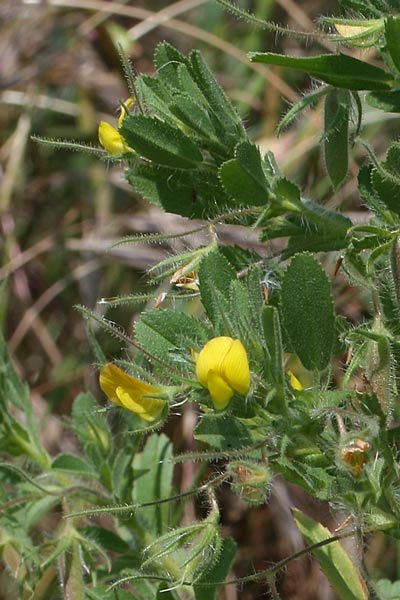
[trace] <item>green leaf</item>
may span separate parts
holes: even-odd
[[[316,259],[309,254],[305,253],[294,256],[283,277],[281,293],[282,311],[285,328],[294,349],[304,366],[310,370],[323,370],[328,366],[335,338],[334,326],[335,318],[330,283],[324,271]]]
[[[178,123],[168,106],[168,103],[172,101],[172,94],[164,84],[158,78],[142,75],[136,79],[136,84],[141,101],[146,108],[165,121]]]
[[[212,73],[198,51],[194,49],[189,57],[190,61],[190,65],[189,69],[192,76],[208,103],[211,110],[220,124],[221,128],[220,133],[223,139],[234,144],[240,139],[245,137],[245,131],[238,115],[222,89],[216,81]]]
[[[77,456],[68,454],[59,454],[53,461],[51,467],[54,470],[65,471],[74,474],[80,474],[93,477],[97,477],[98,475],[89,464],[82,459]]]
[[[266,380],[275,383],[275,392],[268,404],[268,409],[276,413],[285,415],[287,412],[287,407],[284,389],[283,353],[282,340],[278,311],[274,306],[264,306],[262,310],[262,319],[265,343],[268,355],[268,359],[266,365]]]
[[[203,305],[210,320],[214,325],[214,327],[219,327],[224,318],[229,312],[229,291],[231,282],[236,280],[236,272],[222,254],[218,252],[212,252],[203,258],[199,270],[199,284],[201,299]]]
[[[213,124],[213,129],[218,131],[219,129],[218,121],[212,111],[209,111],[209,105],[205,97],[196,82],[193,78],[186,64],[178,64],[177,69],[179,84],[178,89],[190,97],[193,101],[202,106],[206,109]]]
[[[230,301],[233,316],[239,332],[241,328],[243,332],[247,334],[250,322],[250,300],[246,289],[239,280],[233,280],[230,285]]]
[[[87,588],[85,591],[85,600],[132,600],[132,592],[121,589],[115,588],[108,592],[109,587],[108,584],[94,588]],[[147,598],[154,597],[155,590],[151,584],[143,580],[135,582],[136,600],[146,600]]]
[[[88,526],[80,528],[80,533],[84,536],[95,542],[103,548],[112,552],[130,554],[131,549],[128,543],[126,542],[120,537],[110,530],[99,526]]]
[[[195,600],[217,600],[221,586],[216,583],[225,580],[229,573],[232,566],[236,551],[236,544],[233,539],[229,538],[222,539],[222,546],[218,561],[199,578],[197,580],[194,586]],[[207,583],[207,586],[202,587],[200,583]],[[212,585],[215,581],[215,586]]]
[[[293,121],[305,108],[312,106],[318,102],[321,98],[329,92],[330,88],[327,86],[323,86],[307,94],[303,97],[295,104],[291,107],[281,120],[278,126],[277,131],[278,137]]]
[[[97,447],[101,455],[106,456],[111,446],[110,429],[108,424],[104,417],[99,411],[99,405],[95,398],[89,393],[81,393],[75,399],[72,408],[72,427],[74,431],[78,436],[84,445],[89,444]]]
[[[202,161],[202,155],[198,147],[182,130],[156,118],[147,116],[130,114],[124,119],[120,130],[124,138],[129,146],[138,152],[139,155],[152,161],[157,164],[182,169],[192,169],[199,165]]]
[[[273,467],[275,471],[279,473],[288,481],[300,487],[313,496],[321,500],[332,500],[334,485],[333,478],[327,472],[326,467],[322,468],[318,466],[310,466],[305,463],[305,459],[301,462],[285,458],[281,458],[276,461]]]
[[[247,447],[253,443],[250,433],[249,428],[232,415],[226,415],[222,416],[214,414],[210,415],[203,415],[200,421],[194,431],[194,438],[207,444],[212,448],[223,451]]]
[[[166,435],[152,434],[147,440],[142,452],[136,454],[133,461],[133,468],[135,477],[132,495],[133,502],[139,504],[150,502],[159,499],[167,498],[172,495],[172,487],[173,465],[171,461],[172,453],[172,444]],[[158,535],[166,531],[170,525],[169,512],[171,508],[171,503],[163,503],[141,509],[137,513],[146,523],[151,532]]]
[[[316,78],[336,87],[354,90],[382,90],[389,89],[393,80],[392,75],[382,69],[344,54],[331,54],[302,58],[276,54],[272,53],[249,53],[249,57],[252,62],[257,62],[292,68],[297,70],[301,70]]]
[[[386,112],[393,112],[395,113],[400,112],[400,90],[391,90],[393,91],[381,92],[373,92],[366,95],[365,99],[367,104],[375,108],[377,108]]]
[[[278,207],[279,212],[293,210],[297,211],[302,208],[300,198],[300,191],[296,184],[283,177],[279,177],[273,182],[272,190],[275,196],[274,202]]]
[[[276,193],[280,194],[281,200],[297,205],[301,212],[300,214],[291,214],[286,219],[279,218],[271,219],[261,237],[262,240],[273,239],[279,237],[290,237],[288,248],[284,253],[285,259],[295,252],[294,247],[310,244],[310,250],[317,251],[324,251],[343,248],[347,244],[346,237],[348,229],[352,226],[352,221],[340,213],[326,209],[302,197],[298,206],[298,187],[284,179],[279,178],[275,187]]]
[[[272,239],[272,237],[290,236],[287,248],[281,253],[284,260],[297,252],[304,251],[316,252],[338,250],[347,247],[348,243],[347,236],[347,232],[352,224],[348,218],[338,212],[328,210],[306,199],[301,199],[301,204],[302,210],[301,215],[291,215],[283,223],[278,221],[278,226],[270,228],[263,233],[263,239]]]
[[[180,369],[186,369],[187,370],[191,368],[191,349],[195,347],[200,347],[206,343],[207,339],[207,335],[203,326],[199,321],[180,312],[166,309],[155,309],[144,312],[141,316],[140,320],[135,324],[135,334],[137,342],[149,352],[160,359],[173,364],[177,360]],[[187,363],[183,361],[184,353],[187,357]]]
[[[382,204],[398,215],[400,214],[400,177],[399,173],[400,167],[400,144],[396,142],[390,146],[387,155],[386,160],[381,163],[381,165],[374,167],[371,172],[371,183]]]
[[[386,579],[382,579],[376,582],[376,588],[379,594],[380,600],[398,600],[400,597],[400,581],[391,582],[390,580]]]
[[[269,187],[262,166],[261,158],[259,149],[252,143],[247,141],[239,143],[235,150],[235,158],[226,162],[221,166],[219,171],[221,180],[227,192],[231,196],[239,203],[244,206],[263,206],[267,204],[269,197]]]
[[[335,541],[312,551],[319,562],[324,573],[341,600],[368,600],[368,595],[357,570],[347,554],[341,545],[339,541]],[[332,534],[327,528],[312,519],[297,509],[292,509],[294,518],[299,529],[307,544],[312,545],[323,541],[330,538]]]
[[[211,172],[175,170],[151,165],[140,165],[139,167],[128,170],[126,176],[133,188],[147,200],[158,206],[162,206],[166,212],[170,212],[191,218],[211,218],[226,208],[230,200],[216,174]]]
[[[188,95],[179,94],[174,96],[174,101],[169,106],[169,108],[174,115],[179,118],[181,122],[201,136],[212,138],[217,141],[216,134],[213,124],[209,116],[204,107],[197,103]]]
[[[21,381],[9,357],[6,342],[2,332],[0,331],[0,422],[4,419],[8,421],[12,429],[23,438],[35,447],[35,451],[46,461],[46,453],[42,446],[40,438],[36,419],[31,402],[29,387]],[[9,414],[9,402],[24,414],[24,420],[26,429],[21,426]],[[4,413],[2,418],[1,413]]]
[[[56,496],[44,496],[37,501],[30,503],[24,507],[24,514],[23,519],[24,527],[28,530],[35,526],[47,515],[52,511],[54,507],[60,503],[60,499]]]
[[[385,22],[385,34],[387,49],[396,68],[400,73],[400,43],[399,45],[400,37],[400,18],[396,17],[388,16]]]
[[[330,230],[336,233],[337,237],[341,238],[346,236],[348,229],[353,225],[350,219],[339,212],[335,211],[329,210],[304,198],[301,200],[302,206],[302,216],[305,216],[310,221],[320,226],[329,231]]]
[[[400,215],[400,184],[396,183],[392,178],[386,177],[381,172],[376,169],[373,169],[371,175],[371,181],[375,190],[377,191],[380,201],[388,207],[392,211],[398,215]]]
[[[130,433],[129,437],[130,443],[123,446],[116,455],[112,463],[112,475],[113,479],[112,484],[113,492],[117,500],[121,502],[130,502],[130,494],[132,487],[132,481],[133,477],[131,467],[131,463],[133,459],[139,439],[139,434],[136,439]]]
[[[385,205],[381,200],[377,191],[372,184],[372,165],[363,165],[359,171],[358,178],[358,187],[360,196],[370,210],[371,210],[385,219],[385,213],[387,209]]]
[[[347,175],[348,167],[348,150],[349,134],[348,127],[350,103],[350,97],[348,92],[341,90],[332,90],[326,97],[325,103],[324,124],[324,145],[325,165],[330,179],[335,189],[337,189]]]
[[[187,59],[174,47],[170,44],[166,42],[162,42],[157,45],[154,56],[154,62],[159,75],[165,83],[174,87],[180,90],[180,84],[177,73],[179,65],[188,63]]]

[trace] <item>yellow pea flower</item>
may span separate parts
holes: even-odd
[[[167,402],[159,397],[165,393],[165,388],[147,383],[127,374],[115,365],[109,362],[101,369],[99,379],[100,386],[102,390],[112,402],[127,409],[136,414],[145,421],[150,422],[155,421],[161,414]]]
[[[235,391],[245,396],[248,392],[250,387],[250,372],[247,354],[243,345],[239,340],[235,340],[229,337],[222,336],[211,339],[203,348],[197,356],[196,365],[196,375],[198,380],[203,387],[207,388],[213,401],[215,408],[221,410],[227,406]]]
[[[301,383],[291,370],[288,370],[287,372],[289,376],[290,382],[291,385],[294,390],[300,391],[304,389]]]
[[[100,144],[111,154],[119,154],[131,151],[129,146],[125,142],[123,138],[116,128],[107,122],[101,120],[98,130],[98,136]],[[123,121],[127,113],[127,110],[132,106],[134,102],[132,98],[130,98],[125,101],[123,106],[121,106],[120,115],[118,121],[118,127],[121,127]]]

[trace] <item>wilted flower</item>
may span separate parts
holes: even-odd
[[[254,505],[264,504],[267,496],[270,490],[272,477],[266,464],[254,461],[245,461],[235,461],[228,464],[227,470],[231,477],[234,491],[240,495],[245,502]]]
[[[228,404],[235,392],[244,395],[248,393],[250,386],[250,373],[248,360],[245,348],[239,340],[235,340],[229,337],[222,336],[211,339],[203,348],[197,356],[196,365],[196,375],[198,380],[202,386],[208,389],[216,409],[224,409]]]
[[[120,154],[131,150],[117,129],[107,122],[101,120],[98,130],[98,137],[101,145],[111,154]],[[129,97],[121,107],[120,114],[118,121],[118,127],[121,127],[123,121],[127,113],[127,109],[133,105],[133,99]]]
[[[155,421],[161,414],[167,402],[159,397],[165,393],[165,388],[147,383],[127,374],[115,365],[109,362],[101,369],[99,379],[100,386],[102,390],[112,402],[129,410],[148,422]]]
[[[368,459],[368,453],[371,446],[367,441],[360,439],[356,439],[349,442],[341,448],[340,453],[341,458],[350,469],[354,476],[359,476],[363,469],[364,465]]]

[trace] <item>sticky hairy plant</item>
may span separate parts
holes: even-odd
[[[162,210],[188,219],[187,236],[202,232],[202,244],[165,259],[148,275],[153,282],[167,281],[162,296],[137,295],[102,301],[105,306],[150,301],[129,333],[95,311],[80,306],[99,372],[106,409],[90,394],[82,393],[75,399],[69,425],[81,444],[81,453],[50,456],[42,446],[28,394],[9,361],[4,340],[0,350],[1,450],[8,459],[0,463],[3,515],[0,537],[4,562],[22,599],[51,598],[58,586],[72,599],[182,598],[216,599],[224,585],[266,580],[273,597],[279,598],[279,575],[290,562],[311,551],[341,600],[362,600],[371,597],[392,598],[399,584],[371,576],[363,558],[365,539],[376,531],[396,540],[400,525],[399,464],[400,200],[400,144],[393,139],[382,161],[362,136],[364,107],[400,113],[400,19],[391,2],[343,0],[340,4],[355,18],[321,18],[324,28],[316,36],[338,45],[338,52],[305,57],[260,52],[248,54],[251,61],[304,72],[321,85],[289,109],[278,128],[281,133],[305,108],[323,104],[322,153],[330,185],[337,191],[349,177],[349,161],[355,146],[367,154],[358,174],[358,193],[368,209],[368,223],[356,224],[345,214],[304,197],[299,186],[282,172],[271,150],[265,153],[250,139],[239,115],[197,49],[185,55],[166,42],[158,44],[154,55],[155,76],[128,74],[131,98],[121,105],[118,127],[102,122],[99,126],[100,153],[120,162],[127,182],[139,195]],[[296,508],[292,514],[305,545],[279,563],[241,578],[229,577],[236,551],[236,541],[222,534],[219,491],[223,486],[249,506],[267,505],[279,477],[345,515],[345,525],[334,532]],[[336,310],[332,270],[341,271],[370,301],[370,310],[363,323],[352,323]],[[219,224],[242,225],[258,234],[261,243],[279,240],[273,258],[219,242]],[[170,438],[169,417],[177,421],[189,405],[196,415],[192,447],[179,454]],[[124,358],[106,357],[92,329],[92,324],[125,344]],[[176,491],[176,477],[182,462],[197,464],[191,488],[181,494]],[[37,522],[57,511],[63,514],[51,536],[33,535]],[[158,243],[172,237],[158,234],[123,239],[119,244]],[[339,540],[354,537],[361,554],[357,562],[344,549]],[[375,48],[374,60],[352,55],[353,49]],[[262,25],[260,21],[229,3],[232,13]],[[190,523],[181,517],[189,505],[196,516]],[[271,31],[290,33],[282,28],[263,23]]]

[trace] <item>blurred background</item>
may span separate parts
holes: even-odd
[[[161,213],[127,187],[120,164],[104,162],[86,153],[52,149],[32,141],[31,135],[70,140],[97,146],[97,128],[101,119],[116,124],[118,103],[128,95],[118,52],[120,44],[138,72],[153,73],[152,55],[158,42],[166,39],[185,53],[198,47],[241,114],[249,134],[264,150],[271,149],[285,174],[301,185],[305,196],[332,207],[340,207],[356,221],[368,218],[357,196],[355,178],[350,176],[338,194],[333,194],[324,171],[321,149],[321,110],[309,111],[277,139],[275,131],[281,117],[313,84],[301,74],[249,63],[245,52],[272,50],[293,54],[318,53],[331,48],[326,42],[308,43],[268,33],[230,15],[212,0],[139,0],[102,2],[94,0],[0,0],[0,278],[3,282],[0,316],[15,366],[32,390],[32,400],[41,419],[46,448],[55,452],[75,444],[59,417],[69,414],[72,401],[79,391],[87,388],[98,395],[97,376],[81,316],[73,307],[79,303],[104,313],[100,299],[146,291],[146,270],[174,251],[174,245],[128,245],[110,249],[111,244],[130,233],[163,231],[169,234],[189,226],[179,217]],[[264,567],[290,553],[298,533],[288,525],[289,505],[310,506],[310,499],[278,482],[270,506],[249,511],[228,494],[224,501],[224,527],[241,544],[234,575],[240,576]],[[248,0],[240,4],[258,16],[303,31],[315,30],[317,16],[341,14],[336,1]],[[335,598],[315,566],[306,558],[292,564],[280,585],[283,599],[329,600]],[[364,135],[372,140],[378,154],[385,151],[388,138],[399,132],[399,125],[391,115],[368,110]],[[357,323],[369,311],[364,299],[339,276],[335,281],[338,310]],[[386,543],[378,536],[369,543],[368,562],[383,577],[394,563],[393,549],[381,559]],[[108,317],[130,330],[140,308],[125,306],[106,311]],[[100,343],[110,360],[120,355],[120,343],[99,333]],[[258,597],[266,591],[262,586],[250,585],[237,593],[245,600]],[[223,233],[230,242],[243,240],[243,229],[226,226]],[[352,155],[350,170],[354,176],[366,156],[357,148]],[[323,522],[333,524],[327,505],[314,507]],[[267,257],[270,247],[246,240]],[[337,257],[327,257],[326,269],[332,273]],[[233,588],[226,588],[226,600],[238,597]],[[358,56],[362,51],[345,50]]]

